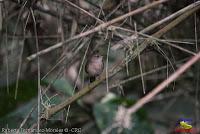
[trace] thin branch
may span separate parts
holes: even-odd
[[[166,44],[177,49],[192,55],[196,55],[196,53],[182,47],[169,42],[168,40],[164,40],[157,38],[156,38],[152,36],[150,36],[146,34],[138,33],[140,35],[145,37],[152,38],[152,39],[162,43],[165,44]]]
[[[17,130],[16,134],[19,134],[20,132],[20,130],[25,124],[33,112],[36,107],[36,105],[34,105],[31,109],[30,111],[24,119],[20,125],[20,126]]]
[[[139,32],[138,34],[142,34],[147,33],[159,26],[169,21],[174,19],[175,18],[188,11],[189,11],[194,8],[198,6],[199,6],[200,2],[200,1],[198,1],[176,12],[161,20],[147,27]],[[129,42],[129,41],[138,38],[133,34],[132,36],[128,37],[124,40],[119,42],[112,47],[112,50],[114,50],[122,48],[124,45],[122,44],[125,44]]]
[[[38,6],[35,4],[33,4],[32,7],[32,9],[36,10],[40,12],[45,13],[54,17],[59,18],[60,17],[58,13],[52,10],[43,8],[44,7]],[[63,17],[63,21],[68,22],[72,20],[72,17],[66,15],[64,16]],[[17,6],[21,6],[18,2],[17,0],[10,0],[13,2],[17,4],[19,5]]]
[[[200,50],[197,54],[197,55],[194,56],[183,65],[174,73],[167,79],[165,80],[161,83],[148,94],[144,97],[139,100],[136,104],[129,108],[128,112],[130,113],[134,113],[145,104],[152,100],[154,96],[155,96],[159,93],[165,89],[165,87],[175,80],[181,75],[194,64],[198,61],[200,60]]]
[[[40,74],[40,59],[41,58],[37,57],[37,69],[38,67],[37,76],[38,77],[37,80],[38,84],[37,82],[38,86],[37,84],[38,88],[38,118],[37,129],[39,133],[40,125],[40,102],[41,92],[40,77],[41,79]],[[37,53],[39,50],[39,44],[37,36],[36,19],[35,21],[35,19],[34,12],[32,8],[30,8],[31,15],[34,23],[33,22],[34,26],[34,32],[36,39],[35,37],[36,47]]]
[[[161,20],[155,23],[141,31],[142,33],[146,33],[154,29],[162,24],[163,24],[175,18],[189,10],[190,10],[195,7],[199,5],[200,3],[200,1],[198,1],[194,3],[189,5],[189,6],[186,7],[176,12]]]
[[[59,48],[65,44],[76,39],[80,39],[79,38],[87,36],[91,34],[99,31],[104,29],[109,26],[115,23],[123,20],[127,18],[128,17],[138,14],[147,10],[154,7],[159,5],[160,4],[169,1],[167,0],[159,0],[147,5],[132,11],[128,13],[114,19],[105,23],[101,24],[94,28],[90,30],[83,33],[81,33],[72,37],[67,40],[63,42],[60,42],[52,46],[38,52],[27,57],[27,60],[30,61],[36,58],[37,56],[42,55]]]
[[[146,90],[145,85],[144,77],[143,70],[142,66],[140,52],[138,55],[139,66],[141,75],[142,84],[143,90],[144,95],[146,91],[145,88]],[[136,43],[137,48],[139,44],[139,43],[137,38]],[[135,22],[135,32],[137,32],[137,27]],[[137,34],[136,36],[138,36]]]
[[[18,90],[19,82],[21,72],[22,64],[22,57],[24,50],[25,37],[24,39],[23,37],[22,45],[18,47],[22,47],[21,48],[19,56],[19,61],[17,75],[16,81],[15,94],[15,100],[17,98],[17,94]],[[27,16],[27,18],[25,22],[25,25],[23,31],[23,35],[25,35],[25,32],[28,21],[29,20],[30,12],[29,12]]]
[[[67,0],[63,0],[72,6],[78,9],[84,13],[98,21],[100,24],[105,22],[103,22],[103,21],[96,17],[92,14],[82,8],[71,2]]]
[[[109,91],[109,82],[108,77],[109,79],[108,74],[108,68],[109,58],[110,50],[111,42],[109,39],[109,42],[107,50],[106,64],[106,88],[108,93]]]
[[[47,119],[67,106],[76,101],[80,98],[85,95],[91,91],[106,79],[106,74],[105,72],[101,74],[98,80],[96,80],[92,83],[88,85],[87,85],[78,92],[71,97],[65,100],[61,103],[55,106],[45,110],[43,116],[42,114],[42,118]],[[200,8],[200,6],[198,6],[187,12],[182,15],[170,23],[162,29],[157,32],[151,36],[154,36],[158,38],[162,36],[162,35],[166,33],[177,25],[188,17],[195,12]],[[129,61],[130,61],[137,57],[137,55],[141,52],[151,43],[151,39],[147,39],[139,46],[138,46],[130,57]],[[122,60],[120,64],[118,63],[113,66],[109,71],[109,77],[112,77],[124,68],[126,64],[126,60]],[[200,57],[200,55],[200,51],[199,54],[195,55],[195,57],[198,56],[195,60]],[[139,107],[137,106],[138,109],[139,108],[144,104],[141,105],[140,103]],[[191,60],[189,61],[193,61],[192,64],[195,61]],[[187,68],[184,67],[185,71]]]
[[[141,77],[141,74],[137,74],[139,75],[136,75],[126,79],[119,82],[117,82],[113,83],[110,87],[109,85],[109,89],[116,88],[114,87],[119,87],[119,86],[131,81],[132,81]],[[171,66],[167,64],[167,65],[156,68],[147,72],[143,72],[143,76],[146,76],[156,72],[158,72]],[[179,61],[173,64],[176,65],[174,64],[179,64],[187,59],[182,59],[184,60]]]
[[[200,91],[199,87],[200,73],[200,64],[197,64],[196,68],[195,68],[197,73],[196,74],[196,80],[195,95],[195,108],[196,106],[195,113],[196,121],[197,123],[200,119],[200,115],[199,117],[200,111],[198,107],[200,106],[199,103],[199,89]],[[194,25],[195,29],[194,27],[195,31],[195,40],[196,52],[200,51],[199,50],[198,43],[198,39],[197,26],[198,28],[197,23],[197,13],[195,13],[194,16]],[[196,127],[198,127],[198,125],[196,122]]]

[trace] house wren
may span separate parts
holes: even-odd
[[[88,72],[88,74],[90,78],[90,82],[93,82],[96,78],[97,77],[103,72],[104,67],[103,56],[101,55],[97,52],[97,53],[92,54],[88,59],[86,63],[85,70],[87,74]]]

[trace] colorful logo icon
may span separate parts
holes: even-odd
[[[188,122],[182,121],[180,121],[180,126],[185,129],[192,129],[192,124],[191,126]]]
[[[193,128],[192,123],[192,119],[191,119],[182,118],[178,120],[176,124],[175,132],[178,133],[184,133],[197,134],[196,129]]]

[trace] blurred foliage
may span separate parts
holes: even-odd
[[[93,110],[97,125],[101,131],[101,132],[106,130],[104,129],[108,129],[111,128],[110,132],[109,130],[108,132],[111,134],[115,134],[119,132],[125,134],[133,134],[131,133],[138,134],[153,134],[153,130],[151,126],[148,121],[147,114],[144,109],[141,109],[137,112],[131,116],[130,122],[131,124],[129,128],[124,128],[120,125],[116,127],[113,126],[118,122],[115,121],[116,115],[119,109],[117,109],[121,106],[127,107],[127,108],[134,104],[135,101],[128,99],[123,97],[117,96],[111,93],[108,93],[102,100],[100,103],[96,103],[93,108]],[[121,115],[122,117],[120,118],[124,119],[125,115]]]
[[[17,96],[16,100],[15,97],[16,83],[14,83],[7,88],[8,87],[0,87],[1,92],[0,96],[1,100],[0,103],[0,107],[4,109],[2,110],[0,110],[0,117],[1,117],[18,107],[18,106],[24,104],[22,103],[28,102],[32,98],[37,95],[37,85],[36,81],[32,80],[20,80],[19,83],[17,95]]]
[[[53,87],[58,91],[63,93],[67,96],[71,96],[73,93],[73,88],[71,84],[68,82],[70,81],[68,81],[64,78],[57,79],[53,78],[48,78],[44,80],[44,84],[45,82],[48,86],[48,84],[52,84]]]
[[[33,108],[36,108],[37,100],[38,99],[33,99],[20,106],[12,112],[8,111],[6,115],[0,118],[0,128],[7,128],[14,129],[19,128],[21,123],[26,119],[28,114],[30,113]],[[23,128],[28,128],[32,126],[37,120],[37,112],[35,109],[34,112],[30,114],[30,115],[27,121],[24,125]]]
[[[37,99],[33,99],[36,97],[37,93],[37,81],[32,80],[20,80],[19,82],[17,98],[15,100],[15,91],[16,83],[14,83],[10,86],[8,87],[9,91],[8,89],[7,91],[7,87],[0,87],[1,92],[0,97],[1,98],[0,105],[1,108],[0,113],[0,127],[6,127],[5,124],[7,124],[9,128],[19,128],[19,126],[28,114],[33,107],[34,107],[33,112],[24,127],[27,128],[35,122],[37,118]],[[66,80],[62,79],[56,79],[58,80],[54,81],[52,85],[57,91],[65,93],[66,96],[72,95],[72,88],[68,82]],[[51,98],[50,98],[46,95],[44,95],[42,99],[44,105],[47,106],[52,106],[60,103],[63,100],[58,95]],[[55,79],[50,79],[49,77],[48,81],[46,78],[42,83],[42,85],[47,85],[53,81]],[[55,117],[56,117],[60,116],[59,115],[58,113]]]
[[[30,110],[33,106],[34,102],[36,104],[37,101],[36,100],[32,100],[37,94],[37,82],[33,80],[19,80],[18,93],[17,91],[17,96],[16,100],[15,97],[16,83],[14,83],[7,88],[8,87],[0,87],[1,92],[0,97],[0,109],[1,107],[0,114],[0,127],[6,127],[6,123],[8,126],[9,127],[14,128],[19,127],[19,125],[25,117],[30,111]],[[36,118],[34,118],[38,116],[34,116],[33,119],[36,120]],[[30,122],[29,125],[34,122]]]

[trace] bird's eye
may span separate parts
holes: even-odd
[[[95,55],[95,57],[99,58],[100,56],[99,55]]]

